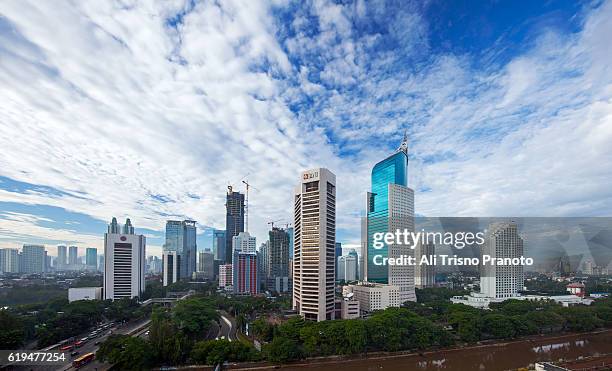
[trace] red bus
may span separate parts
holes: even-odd
[[[84,355],[83,355],[76,359],[72,362],[72,366],[77,369],[91,362],[95,359],[95,354],[93,353],[88,353]]]
[[[74,349],[74,345],[65,345],[59,348],[59,350],[63,352],[68,351],[70,351]]]

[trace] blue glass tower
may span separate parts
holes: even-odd
[[[395,184],[408,187],[408,154],[407,137],[404,133],[404,139],[397,151],[392,155],[381,161],[373,167],[371,175],[371,191],[367,196],[367,256],[365,273],[367,281],[378,283],[389,283],[388,269],[388,265],[376,265],[373,260],[375,255],[379,255],[384,258],[388,257],[388,248],[386,245],[378,249],[373,246],[373,237],[375,233],[385,233],[389,231],[389,218],[391,214],[389,208],[389,184]]]

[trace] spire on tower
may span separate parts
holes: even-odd
[[[407,130],[405,130],[404,133],[403,139],[398,149],[398,151],[404,152],[406,155],[408,152],[408,141]]]

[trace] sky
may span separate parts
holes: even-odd
[[[147,235],[147,254],[161,254],[166,220],[188,218],[198,221],[198,248],[211,248],[210,228],[225,229],[225,195],[228,184],[244,191],[242,180],[249,180],[249,228],[260,244],[267,238],[268,222],[291,223],[293,190],[303,169],[327,167],[337,175],[337,240],[349,248],[359,246],[359,232],[372,165],[396,151],[406,130],[409,138],[409,183],[415,191],[416,214],[430,216],[612,216],[612,2],[540,1],[298,1],[41,1],[7,0],[0,3],[0,247],[19,247],[25,243],[43,243],[54,256],[59,243],[103,249],[103,234],[111,218],[131,218],[137,232]]]

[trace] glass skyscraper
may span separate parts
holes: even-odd
[[[214,259],[225,263],[226,259],[226,230],[221,230],[213,229],[213,249]]]
[[[408,168],[407,139],[405,135],[401,145],[395,153],[375,165],[372,170],[371,175],[371,192],[367,194],[367,260],[365,259],[364,273],[368,282],[383,283],[389,283],[389,270],[387,265],[377,265],[373,263],[374,256],[379,255],[385,258],[389,257],[388,246],[385,244],[382,248],[378,249],[374,248],[373,243],[373,237],[375,233],[385,233],[389,231],[391,215],[389,201],[390,185],[394,184],[405,187],[408,187]]]
[[[196,271],[197,248],[196,239],[196,222],[191,220],[177,221],[171,220],[166,222],[166,240],[163,249],[168,252],[176,252],[179,257],[180,255],[180,269],[180,278],[191,278],[192,274]]]
[[[87,268],[94,269],[94,271],[97,267],[97,249],[95,248],[86,248],[86,265],[89,267]]]

